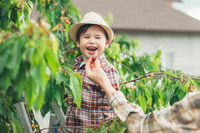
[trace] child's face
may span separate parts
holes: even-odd
[[[104,29],[97,25],[93,25],[89,27],[86,32],[81,34],[80,37],[80,42],[76,41],[77,45],[78,48],[79,46],[82,53],[83,58],[83,62],[87,62],[87,60],[91,57],[97,57],[101,55],[103,53],[104,49],[108,47],[109,43],[106,37]]]

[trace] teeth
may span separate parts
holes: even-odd
[[[98,48],[93,47],[89,47],[86,49],[91,50],[96,50]]]

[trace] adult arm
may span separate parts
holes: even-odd
[[[189,94],[183,99],[172,106],[164,109],[159,112],[155,111],[145,115],[141,109],[140,107],[135,104],[131,103],[128,102],[122,92],[118,91],[115,90],[110,84],[104,72],[101,68],[98,59],[95,62],[95,67],[91,67],[93,62],[90,58],[86,64],[86,73],[88,78],[102,87],[108,96],[108,100],[111,106],[115,112],[116,114],[121,120],[126,122],[126,124],[128,132],[133,133],[181,133],[185,132],[196,133],[200,132],[200,93],[195,93]]]

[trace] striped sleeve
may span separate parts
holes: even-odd
[[[142,115],[144,115],[144,113],[140,107],[138,105],[134,104],[128,102],[125,97],[121,91],[117,91],[113,93],[108,96],[108,100],[115,113],[122,121],[126,121],[126,119],[131,112],[138,113]]]
[[[174,105],[164,109],[160,111],[154,111],[145,115],[145,114],[141,112],[141,108],[134,104],[128,103],[122,92],[117,91],[113,93],[108,96],[108,101],[118,117],[122,120],[126,122],[127,130],[127,132],[132,133],[187,133],[199,133],[200,131],[200,92],[191,94],[187,94],[181,101],[175,103]]]

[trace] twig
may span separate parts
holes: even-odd
[[[71,19],[75,22],[73,23],[77,23],[77,22],[70,14],[66,12],[64,7],[60,5],[57,1],[53,0],[53,2],[57,4],[63,11],[64,9],[64,11],[69,17]]]
[[[141,79],[145,77],[149,77],[151,75],[147,73],[147,74],[144,75],[138,78],[124,82],[123,84],[128,84],[126,83],[134,82]]]
[[[143,78],[145,78],[145,77],[149,77],[150,75],[149,73],[153,73],[155,76],[161,76],[161,75],[165,75],[171,78],[174,78],[174,79],[180,79],[179,77],[173,77],[173,76],[171,76],[163,72],[158,72],[156,73],[156,71],[151,71],[151,72],[149,72],[142,76],[138,78],[135,78],[135,79],[124,82],[123,84],[126,84],[131,82],[134,82]],[[200,81],[200,79],[197,78],[192,78],[190,77],[192,79],[194,80]],[[185,78],[188,78],[189,76],[184,76]],[[156,73],[156,74],[155,73]]]
[[[66,60],[65,61],[65,62],[71,65],[75,65],[74,64]]]
[[[98,125],[93,125],[87,126],[89,125],[83,126],[75,126],[77,127],[71,126],[63,126],[55,127],[51,127],[40,129],[40,131],[46,130],[49,129],[62,128],[86,128],[99,127],[108,122],[111,122],[113,120],[108,120],[103,122],[102,122]]]
[[[134,72],[122,63],[113,59],[113,58],[107,55],[107,57],[108,57],[114,61],[118,62],[120,64],[132,73]]]

